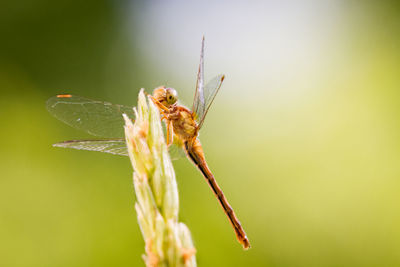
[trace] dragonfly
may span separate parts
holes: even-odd
[[[235,232],[237,239],[244,249],[248,249],[251,244],[240,222],[220,187],[217,183],[206,161],[202,147],[198,137],[199,131],[202,127],[207,113],[219,90],[225,77],[224,75],[218,75],[204,86],[204,38],[203,36],[201,47],[199,68],[198,69],[196,87],[192,110],[178,103],[178,96],[175,89],[162,86],[154,89],[153,94],[148,96],[159,109],[161,116],[166,125],[166,134],[167,144],[170,149],[173,143],[180,144],[190,160],[200,171],[213,191],[230,222]],[[68,94],[55,95],[47,101],[47,110],[58,119],[75,128],[105,139],[70,140],[54,144],[53,146],[83,150],[96,151],[119,155],[128,156],[125,138],[122,138],[124,121],[122,114],[126,114],[130,118],[134,117],[133,107],[108,103]]]

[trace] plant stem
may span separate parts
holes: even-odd
[[[178,222],[179,203],[178,190],[173,167],[164,138],[159,112],[151,100],[147,100],[142,89],[139,95],[137,111],[135,108],[136,118],[134,124],[124,113],[125,125],[125,133],[129,156],[134,170],[133,181],[137,201],[135,205],[139,224],[145,243],[145,252],[143,256],[146,266],[196,266],[195,250],[189,230],[185,224]]]

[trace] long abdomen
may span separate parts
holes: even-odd
[[[229,219],[235,231],[238,241],[243,245],[244,249],[248,249],[251,246],[245,232],[240,223],[234,212],[223,193],[221,189],[218,185],[213,175],[207,165],[201,145],[198,139],[194,139],[193,141],[187,141],[184,143],[187,154],[194,164],[196,165],[208,182],[213,191],[217,197],[221,205]]]

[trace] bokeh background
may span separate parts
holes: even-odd
[[[400,266],[400,7],[396,2],[380,1],[130,1],[25,0],[3,3],[0,9],[0,119],[0,266],[141,266],[144,245],[135,216],[131,165],[127,158],[100,153],[53,148],[50,144],[67,139],[88,138],[86,134],[68,127],[51,116],[45,109],[45,100],[58,93],[71,93],[120,104],[135,105],[139,89],[143,87],[149,91],[161,84],[177,88],[183,103],[190,107],[192,102],[202,34],[206,37],[205,65],[206,79],[223,72],[227,78],[209,113],[201,133],[201,139],[211,168],[246,230],[253,246],[249,251],[242,251],[224,214],[200,173],[185,158],[175,162],[181,203],[180,218],[191,230],[196,246],[199,266]]]

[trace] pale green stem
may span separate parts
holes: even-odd
[[[185,224],[178,222],[179,202],[178,192],[175,174],[165,141],[158,109],[151,100],[146,99],[143,89],[139,94],[138,106],[135,110],[136,118],[134,124],[124,113],[125,123],[125,133],[129,156],[134,170],[133,181],[137,201],[135,206],[141,231],[145,242],[145,251],[144,260],[147,266],[196,266],[195,250],[189,230]]]

